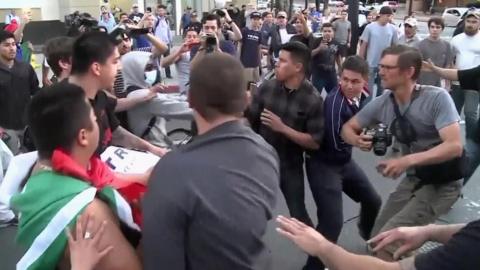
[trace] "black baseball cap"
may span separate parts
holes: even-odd
[[[393,14],[393,10],[388,6],[384,6],[380,9],[379,14],[380,15],[391,15]]]
[[[250,18],[262,18],[262,14],[260,12],[256,11],[255,11],[250,14]]]

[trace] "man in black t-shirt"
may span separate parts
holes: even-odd
[[[241,52],[240,59],[244,67],[245,80],[248,82],[258,82],[260,79],[259,71],[261,60],[261,38],[262,34],[260,30],[261,22],[261,14],[255,11],[250,14],[251,21],[251,27],[242,29]]]
[[[473,90],[480,91],[480,65],[474,68],[465,70],[449,69],[442,68],[434,65],[434,63],[430,60],[424,61],[423,66],[426,71],[432,71],[441,77],[448,80],[454,81],[458,80],[462,89],[468,89]],[[480,121],[477,124],[476,136],[471,140],[467,140],[466,147],[466,154],[469,160],[467,171],[467,173],[464,179],[464,185],[468,182],[480,164]]]
[[[108,96],[101,89],[108,89],[112,87],[116,76],[120,55],[115,40],[106,33],[98,32],[91,32],[81,35],[75,42],[73,46],[72,64],[71,75],[68,79],[69,82],[82,87],[86,93],[86,95],[95,111],[100,131],[99,145],[96,152],[98,154],[102,153],[110,144],[115,144],[123,147],[147,151],[155,154],[161,156],[167,153],[165,149],[155,146],[129,132],[120,126],[114,112],[117,100]]]
[[[322,37],[314,41],[311,47],[312,51],[312,83],[319,92],[321,93],[324,87],[327,93],[328,93],[337,86],[338,83],[335,65],[340,63],[339,43],[334,40],[334,29],[331,23],[324,23],[322,26]]]

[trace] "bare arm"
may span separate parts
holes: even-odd
[[[146,35],[147,38],[152,45],[152,53],[156,55],[161,55],[165,53],[168,49],[168,46],[159,39],[152,34],[150,33]]]
[[[15,41],[18,43],[22,41],[23,33],[25,27],[29,22],[30,21],[27,15],[22,15],[21,22],[19,26],[15,32],[14,33]]]
[[[450,125],[443,128],[439,131],[440,136],[442,140],[442,143],[426,151],[408,155],[404,157],[407,159],[410,166],[426,165],[439,163],[457,157],[461,156],[463,150],[463,146],[461,138],[460,127],[458,123],[454,123]]]
[[[184,43],[178,50],[171,54],[161,60],[161,66],[164,67],[169,66],[175,63],[181,59],[182,54],[188,52],[189,50],[188,44]]]
[[[232,31],[230,32],[229,33],[230,38],[234,41],[238,41],[242,40],[242,35],[241,31],[237,25],[232,21],[230,25],[232,27]]]
[[[364,59],[366,59],[366,52],[368,44],[368,42],[364,41],[362,41],[360,47],[359,52],[359,56],[363,58]]]
[[[128,96],[124,98],[118,98],[117,100],[117,104],[115,108],[115,112],[119,112],[126,111],[138,105],[148,101],[155,97],[156,93],[152,91],[149,92],[151,93],[141,96]]]
[[[304,251],[313,256],[320,258],[325,265],[330,269],[343,270],[349,270],[353,269],[358,270],[369,270],[373,269],[378,270],[401,270],[399,263],[392,263],[383,261],[374,257],[357,255],[346,251],[342,248],[330,242],[314,229],[292,218],[287,218],[280,216],[276,219],[279,224],[277,231],[284,236],[291,240]]]
[[[224,12],[226,17],[225,18],[226,20],[232,28],[233,32],[233,35],[231,35],[231,39],[235,41],[239,41],[242,40],[242,35],[241,31],[234,21],[231,18],[227,10],[225,9],[223,9],[223,13]]]
[[[432,69],[432,71],[438,75],[443,78],[451,81],[455,81],[458,80],[458,71],[457,69],[441,68],[437,66],[433,66]]]
[[[373,269],[380,270],[401,270],[400,264],[397,262],[387,262],[371,256],[365,255],[359,255],[351,253],[336,245],[325,240],[324,244],[321,244],[317,256],[324,262],[326,266],[331,269],[344,270],[356,269],[357,270],[369,270]]]
[[[466,226],[466,224],[440,225],[432,224],[426,226],[429,237],[430,240],[444,244],[446,244],[452,237],[452,236]]]
[[[131,133],[122,127],[120,125],[113,133],[112,143],[118,145],[122,146],[126,148],[136,149],[150,152],[155,154],[161,156],[166,153],[166,150],[155,146],[135,135]]]
[[[285,126],[281,133],[285,135],[287,138],[306,149],[308,149],[315,150],[319,148],[319,145],[313,138],[310,134],[297,131],[285,125]]]

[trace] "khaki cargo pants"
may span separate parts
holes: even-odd
[[[459,180],[445,184],[435,185],[425,185],[419,186],[420,180],[415,177],[407,176],[400,182],[395,191],[391,193],[385,205],[378,216],[372,231],[372,237],[382,232],[390,230],[399,227],[405,226],[409,227],[426,225],[434,222],[440,216],[447,213],[460,196],[463,180]],[[385,250],[392,254],[399,246],[394,244],[385,248]]]

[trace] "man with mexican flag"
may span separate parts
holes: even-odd
[[[98,146],[99,130],[94,112],[83,91],[79,86],[67,83],[62,83],[42,90],[33,98],[28,110],[28,122],[35,143],[38,149],[39,159],[21,194],[15,195],[10,202],[20,214],[17,242],[28,250],[17,264],[17,269],[70,269],[66,235],[64,230],[75,226],[77,217],[81,214],[93,216],[97,222],[89,222],[84,235],[84,239],[91,239],[100,226],[106,221],[104,232],[97,247],[101,250],[111,246],[114,248],[99,262],[98,269],[141,269],[141,263],[134,249],[140,239],[140,230],[132,216],[132,209],[125,199],[111,186],[112,172],[93,154]]]

